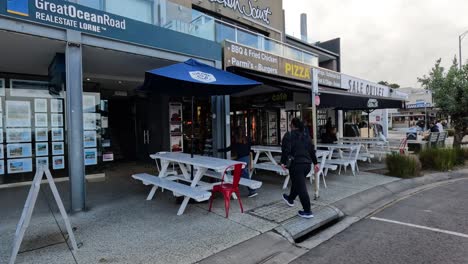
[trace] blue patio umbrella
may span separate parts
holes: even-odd
[[[253,88],[262,84],[262,83],[201,63],[193,59],[190,59],[182,63],[179,63],[165,67],[152,70],[146,72],[144,84],[139,89],[156,93],[174,96],[192,96],[191,109],[192,120],[191,125],[191,157],[193,157],[193,134],[194,96],[201,96],[228,95],[241,92]]]

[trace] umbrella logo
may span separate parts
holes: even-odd
[[[209,73],[207,73],[200,71],[191,71],[189,73],[192,79],[202,82],[207,83],[211,83],[216,81],[216,79],[214,75]]]

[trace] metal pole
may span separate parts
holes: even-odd
[[[82,77],[82,60],[81,33],[76,31],[67,30],[66,61],[66,106],[67,133],[68,147],[68,171],[70,179],[70,188],[71,210],[73,212],[81,211],[85,209],[85,201],[86,197],[85,180],[84,152],[83,145],[83,105],[82,100],[83,96]]]
[[[468,31],[466,31],[460,35],[459,36],[459,69],[463,68],[462,67],[462,60],[461,47],[461,43],[463,39],[466,35],[467,33],[468,35]]]
[[[311,70],[312,82],[312,89],[311,93],[312,97],[312,124],[313,136],[313,143],[316,150],[317,146],[317,137],[318,133],[317,128],[316,104],[316,99],[315,97],[318,93],[318,73],[316,69],[312,68]]]
[[[424,102],[425,113],[425,117],[424,124],[425,124],[424,129],[426,132],[427,128],[427,113],[426,102]]]
[[[462,60],[461,47],[462,35],[460,35],[459,38],[459,69],[463,68],[462,67]]]
[[[194,96],[192,96],[191,101],[191,158],[195,157],[194,156]],[[191,165],[191,178],[193,181],[193,165]]]
[[[370,110],[367,110],[368,120],[368,138],[370,138]]]

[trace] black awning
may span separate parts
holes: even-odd
[[[267,85],[284,90],[302,93],[311,93],[311,84],[306,82],[302,82],[290,79],[283,77],[279,77],[268,74],[236,67],[229,67],[226,71],[232,72],[236,74],[259,81]]]
[[[390,109],[395,108],[397,109],[404,108],[404,100],[395,98],[386,98],[371,96],[355,94],[350,93],[346,90],[319,86],[320,100],[319,108],[332,108],[340,110],[356,110],[379,109]],[[311,83],[299,81],[287,78],[245,69],[236,67],[229,67],[227,70],[236,74],[259,81],[267,85],[283,90],[301,93],[308,93],[308,97],[310,98],[311,88],[312,90]]]
[[[400,99],[387,98],[367,96],[354,94],[346,92],[346,90],[338,90],[320,87],[319,91],[320,93],[320,108],[334,108],[340,110],[357,110],[380,109],[390,109],[394,108],[397,109],[404,108],[404,100]]]

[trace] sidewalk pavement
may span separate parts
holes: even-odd
[[[295,246],[292,240],[304,234],[304,230],[311,230],[340,216],[340,212],[332,204],[380,185],[396,181],[396,178],[380,175],[371,171],[383,168],[383,163],[360,163],[361,174],[354,178],[349,172],[341,175],[330,173],[326,179],[329,188],[321,187],[321,194],[318,201],[313,201],[313,210],[316,215],[315,219],[303,219],[297,216],[297,211],[301,209],[299,200],[294,207],[288,207],[281,199],[283,176],[267,173],[260,173],[253,178],[264,182],[258,196],[251,198],[246,198],[247,190],[240,191],[245,212],[241,215],[238,203],[233,199],[228,219],[225,218],[223,198],[219,197],[215,200],[212,213],[208,212],[208,203],[190,203],[182,217],[176,215],[179,206],[171,192],[158,192],[152,201],[145,200],[151,187],[145,186],[129,177],[134,173],[146,172],[155,174],[154,168],[150,165],[129,163],[115,166],[106,173],[106,181],[87,183],[87,211],[70,215],[70,219],[75,231],[77,242],[83,242],[82,246],[76,253],[72,253],[67,245],[65,228],[48,186],[43,185],[32,218],[17,259],[17,263],[61,263],[194,263],[199,262],[216,263],[216,256],[222,256],[238,245],[249,247],[250,243],[258,244],[260,240],[266,248],[258,256],[259,260],[264,260],[270,249],[272,254],[270,263],[285,262],[304,250]],[[0,263],[8,263],[15,230],[29,189],[24,187],[0,189]],[[69,206],[69,190],[68,181],[56,184],[67,209]],[[279,246],[283,249],[278,255],[274,245]],[[310,196],[312,197],[312,187],[308,186]],[[256,259],[253,252],[249,257]]]

